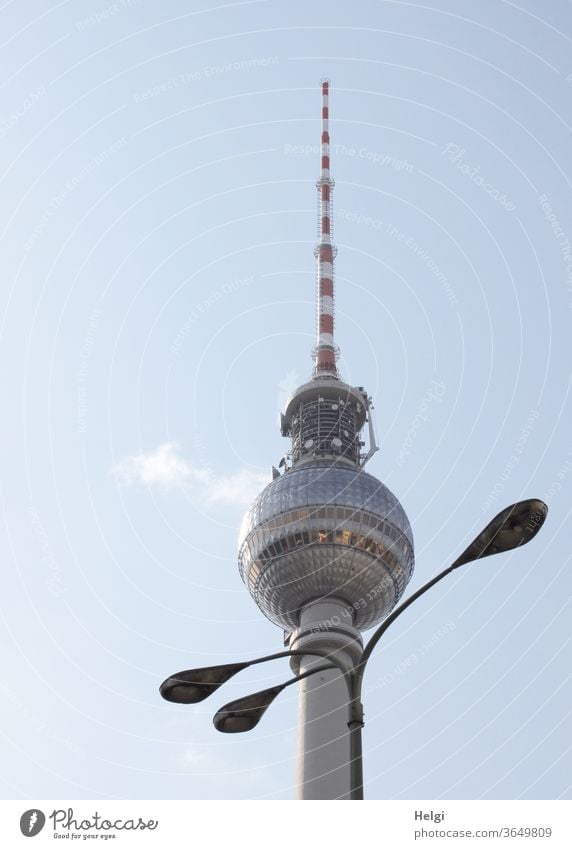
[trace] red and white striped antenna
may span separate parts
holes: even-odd
[[[317,183],[318,195],[319,241],[314,251],[317,261],[317,339],[313,354],[315,359],[314,377],[338,377],[336,363],[338,356],[338,349],[334,341],[334,276],[333,267],[336,250],[332,242],[333,194],[334,182],[330,175],[329,95],[329,80],[325,79],[321,83],[322,105],[321,152],[321,174]]]

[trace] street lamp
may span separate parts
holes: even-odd
[[[216,729],[224,733],[238,733],[251,730],[256,726],[271,703],[285,688],[309,676],[337,666],[343,674],[348,688],[349,704],[348,726],[350,734],[350,771],[351,799],[362,800],[363,794],[362,730],[364,724],[361,696],[364,671],[373,650],[390,625],[417,599],[454,570],[467,563],[522,546],[534,538],[544,523],[548,510],[547,504],[538,499],[527,499],[505,508],[486,526],[453,563],[430,580],[410,596],[389,615],[374,633],[366,645],[359,661],[353,669],[345,669],[334,655],[317,651],[286,651],[244,662],[184,671],[171,676],[159,687],[162,698],[179,703],[193,703],[202,701],[235,674],[250,666],[286,656],[314,654],[329,660],[328,664],[320,665],[271,688],[234,700],[218,710],[213,720]]]

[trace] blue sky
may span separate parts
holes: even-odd
[[[253,734],[225,738],[214,730],[210,717],[224,701],[282,679],[286,665],[258,667],[226,685],[219,697],[188,709],[160,701],[157,685],[172,671],[280,650],[282,634],[256,608],[238,577],[236,541],[242,514],[288,446],[276,426],[283,400],[310,375],[314,325],[314,258],[321,77],[330,76],[338,340],[343,377],[373,394],[380,451],[367,467],[403,501],[417,542],[413,590],[450,561],[500,508],[523,497],[542,497],[551,507],[548,522],[531,546],[466,567],[417,603],[392,629],[369,666],[366,684],[365,773],[369,798],[570,798],[570,575],[572,247],[571,182],[572,4],[446,2],[279,3],[275,0],[214,4],[86,1],[6,3],[0,11],[4,75],[0,96],[2,270],[0,343],[4,387],[0,540],[3,566],[2,795],[7,798],[294,798],[296,691],[286,690]]]

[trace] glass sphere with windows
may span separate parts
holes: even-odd
[[[272,621],[287,630],[298,628],[301,609],[311,601],[330,597],[341,600],[346,606],[354,626],[360,631],[372,627],[387,615],[403,594],[414,568],[413,539],[410,524],[401,503],[382,482],[353,464],[317,459],[297,465],[270,483],[257,497],[244,518],[239,537],[239,567],[241,576],[258,607]]]

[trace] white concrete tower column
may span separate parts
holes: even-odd
[[[336,669],[317,673],[300,682],[297,769],[297,798],[302,799],[326,800],[337,799],[350,799],[350,743],[348,726],[348,689],[341,672]],[[291,650],[315,649],[335,653],[336,659],[351,669],[360,658],[362,650],[361,634],[353,627],[348,604],[336,599],[329,599],[311,603],[302,610],[300,626],[291,636],[290,645]],[[292,658],[291,664],[294,671],[300,673],[325,663],[323,659],[309,655]]]

